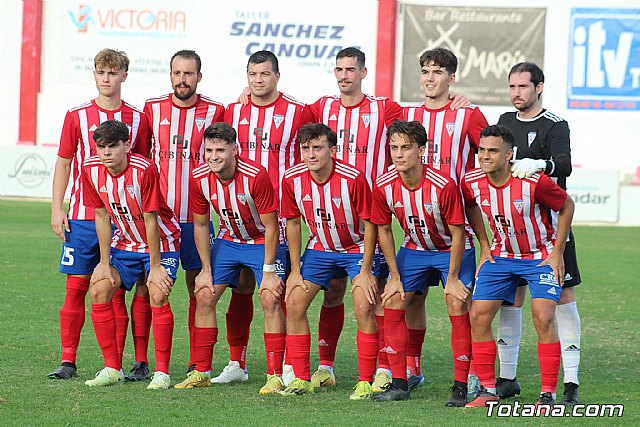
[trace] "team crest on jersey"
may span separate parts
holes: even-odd
[[[522,212],[524,205],[524,200],[520,199],[518,200],[514,200],[513,203],[514,206],[518,212],[518,213],[522,213]]]
[[[94,132],[97,128],[98,127],[94,124],[92,124],[92,125],[89,129],[90,132]]]
[[[370,123],[370,114],[361,114],[362,120],[365,126],[365,128],[369,128],[368,127]]]
[[[169,121],[166,117],[164,118],[160,121],[160,125],[169,125],[170,123]]]
[[[333,196],[332,199],[333,202],[336,206],[339,209],[341,206],[342,201],[340,196]]]
[[[529,132],[527,136],[528,140],[528,145],[531,146],[531,145],[534,141],[537,135],[537,132],[533,131],[534,132]]]
[[[424,203],[424,206],[426,211],[430,216],[433,212],[433,205],[430,203]]]
[[[283,115],[278,115],[274,114],[273,117],[274,122],[276,127],[277,130],[285,118],[284,117]]]
[[[447,122],[445,125],[449,136],[451,136],[455,128],[455,122]]]
[[[135,187],[132,185],[128,185],[127,187],[126,185],[126,189],[129,194],[132,198],[135,198]]]
[[[201,131],[205,123],[205,119],[206,120],[203,116],[202,118],[195,118],[195,122],[199,132],[200,131]]]
[[[242,202],[243,206],[246,202],[246,195],[242,193],[238,194],[237,193],[237,197],[241,204]]]

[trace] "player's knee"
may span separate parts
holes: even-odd
[[[289,295],[289,296],[286,302],[287,321],[297,321],[303,319],[306,315],[306,310],[307,308],[304,302],[302,297],[298,297],[293,293]]]
[[[168,296],[166,295],[159,289],[155,286],[152,286],[149,290],[149,295],[150,305],[154,307],[161,307],[168,303]]]
[[[197,309],[201,310],[200,309],[209,311],[215,308],[215,305],[217,300],[214,294],[212,294],[210,290],[204,289],[196,294],[196,299]]]
[[[270,292],[267,291],[260,294],[260,299],[263,310],[265,316],[272,317],[279,313],[282,309],[280,299],[277,298]]]
[[[452,316],[459,316],[464,315],[467,311],[467,301],[460,301],[459,299],[455,298],[450,295],[446,295],[446,299],[448,314]]]
[[[536,329],[539,334],[545,334],[549,333],[553,329],[555,329],[554,317],[555,311],[551,310],[541,309],[539,310],[534,310],[532,314],[532,318]]]
[[[109,281],[105,279],[97,282],[92,285],[89,292],[91,300],[93,304],[101,304],[109,302],[113,293],[112,285]]]

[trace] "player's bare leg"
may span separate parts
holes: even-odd
[[[445,295],[445,299],[448,313],[452,326],[451,333],[451,345],[453,357],[454,377],[454,381],[449,398],[444,406],[453,407],[459,407],[464,406],[467,402],[467,383],[469,371],[471,354],[471,328],[467,304],[467,301],[461,301],[449,295]]]
[[[194,354],[195,368],[188,374],[188,378],[174,387],[178,389],[186,389],[206,387],[210,387],[210,373],[212,366],[212,362],[214,347],[217,341],[218,329],[216,310],[217,304],[222,295],[227,287],[226,285],[214,285],[214,293],[208,288],[202,288],[196,295],[196,309],[194,315]]]
[[[522,307],[527,291],[528,286],[519,286],[516,295],[513,305],[502,305],[500,312],[500,316],[497,341],[498,354],[500,362],[500,373],[497,383],[497,391],[500,398],[509,398],[520,394],[520,385],[516,377],[519,351],[522,333]]]
[[[286,320],[286,346],[297,378],[280,394],[287,395],[305,394],[313,392],[314,388],[311,384],[310,365],[310,351],[311,339],[310,330],[307,312],[311,303],[320,290],[320,286],[305,280],[306,290],[300,286],[290,289],[286,301],[286,309],[287,313]]]
[[[347,277],[332,279],[328,289],[324,292],[324,296],[318,328],[318,341],[319,365],[317,370],[312,377],[312,382],[314,387],[329,386],[335,386],[336,382],[333,370],[337,346],[344,324],[344,298],[347,287]]]
[[[556,386],[560,367],[561,355],[561,346],[555,324],[556,301],[540,298],[532,298],[531,303],[533,321],[538,335],[538,359],[540,368],[541,380],[542,385],[539,403],[548,404],[554,404],[556,397]]]
[[[491,327],[496,314],[499,309],[502,302],[501,300],[475,300],[471,306],[470,317],[471,328],[472,348],[476,368],[481,386],[476,398],[465,406],[472,407],[482,407],[487,406],[487,401],[497,401],[498,397],[496,393],[495,361],[497,353],[496,344]]]
[[[131,306],[131,325],[135,355],[135,365],[128,374],[125,374],[125,381],[141,381],[149,378],[148,355],[148,345],[149,341],[152,317],[149,296],[149,291],[146,282],[146,275],[144,272],[136,283],[135,292]]]

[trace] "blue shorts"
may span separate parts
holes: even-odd
[[[201,261],[194,240],[194,224],[191,222],[180,223],[181,232],[180,251],[180,262],[184,270],[200,270],[202,267]],[[213,224],[209,221],[210,233],[210,246],[211,252],[212,254],[215,241],[215,234]]]
[[[214,284],[222,284],[234,288],[238,286],[239,282],[240,270],[246,267],[251,268],[255,276],[258,286],[260,286],[263,271],[264,259],[264,244],[252,244],[238,243],[216,238],[213,255],[213,280]],[[281,244],[278,248],[276,255],[276,273],[284,282],[287,258],[286,255],[287,249],[287,245]]]
[[[303,279],[320,286],[326,291],[332,278],[344,277],[348,275],[352,281],[356,275],[360,273],[363,258],[363,254],[355,253],[343,253],[327,252],[310,249],[306,249],[301,259],[301,272]],[[379,278],[379,255],[374,256],[372,273]]]
[[[556,284],[552,269],[549,265],[539,266],[542,260],[514,259],[495,257],[495,264],[485,262],[479,272],[473,294],[472,300],[503,300],[513,304],[520,279],[525,279],[529,286],[531,298],[543,298],[558,302],[562,289],[560,284]]]
[[[100,255],[99,244],[94,220],[69,220],[70,233],[65,231],[65,241],[63,244],[59,272],[70,275],[90,275],[98,264],[100,260]],[[112,225],[112,231],[116,228]]]
[[[134,252],[111,248],[111,264],[118,272],[122,282],[121,286],[129,291],[134,287],[142,272],[149,272],[150,262],[149,253]],[[165,268],[168,274],[175,284],[179,262],[179,251],[172,251],[170,252],[161,252],[161,263]]]
[[[450,252],[438,252],[414,250],[401,247],[398,252],[397,257],[398,268],[405,292],[414,292],[419,295],[423,294],[426,287],[433,286],[437,286],[440,280],[445,287],[446,281],[449,272],[450,258]],[[473,288],[475,272],[475,249],[465,249],[458,276],[469,291]]]

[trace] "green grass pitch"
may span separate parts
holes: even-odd
[[[247,356],[250,382],[238,385],[225,385],[196,390],[146,391],[146,383],[123,384],[101,389],[91,389],[82,384],[102,367],[102,360],[89,317],[89,303],[78,356],[79,377],[65,381],[48,380],[46,374],[58,366],[60,354],[58,312],[63,301],[65,277],[57,272],[60,252],[60,240],[51,232],[49,203],[0,200],[0,425],[218,425],[259,426],[335,425],[396,426],[445,425],[468,426],[495,422],[531,425],[583,424],[588,425],[640,425],[640,343],[638,339],[640,327],[639,300],[640,228],[574,227],[583,282],[578,289],[578,304],[582,320],[582,352],[580,397],[583,403],[621,403],[625,405],[624,417],[611,419],[596,418],[564,419],[538,418],[502,420],[487,419],[485,410],[444,408],[452,380],[452,366],[449,336],[450,327],[441,290],[433,290],[427,301],[428,326],[423,358],[423,369],[427,380],[424,387],[414,392],[411,401],[382,404],[349,401],[348,396],[357,378],[355,339],[356,323],[352,311],[348,309],[336,360],[337,388],[311,395],[292,398],[258,395],[257,391],[263,385],[265,365],[261,310],[256,297],[251,340]],[[180,273],[179,280],[171,297],[176,323],[171,363],[172,384],[182,380],[188,359],[187,309],[188,305],[184,275]],[[539,388],[535,333],[526,307],[518,377],[523,387],[522,403],[536,402]],[[214,351],[214,372],[218,373],[227,362],[228,348],[225,338],[224,314],[229,297],[228,292],[219,305],[220,340]],[[310,312],[313,335],[316,331],[321,297],[317,298]],[[134,362],[130,335],[124,357],[124,369],[130,369]],[[317,363],[317,346],[312,346],[312,371]]]

